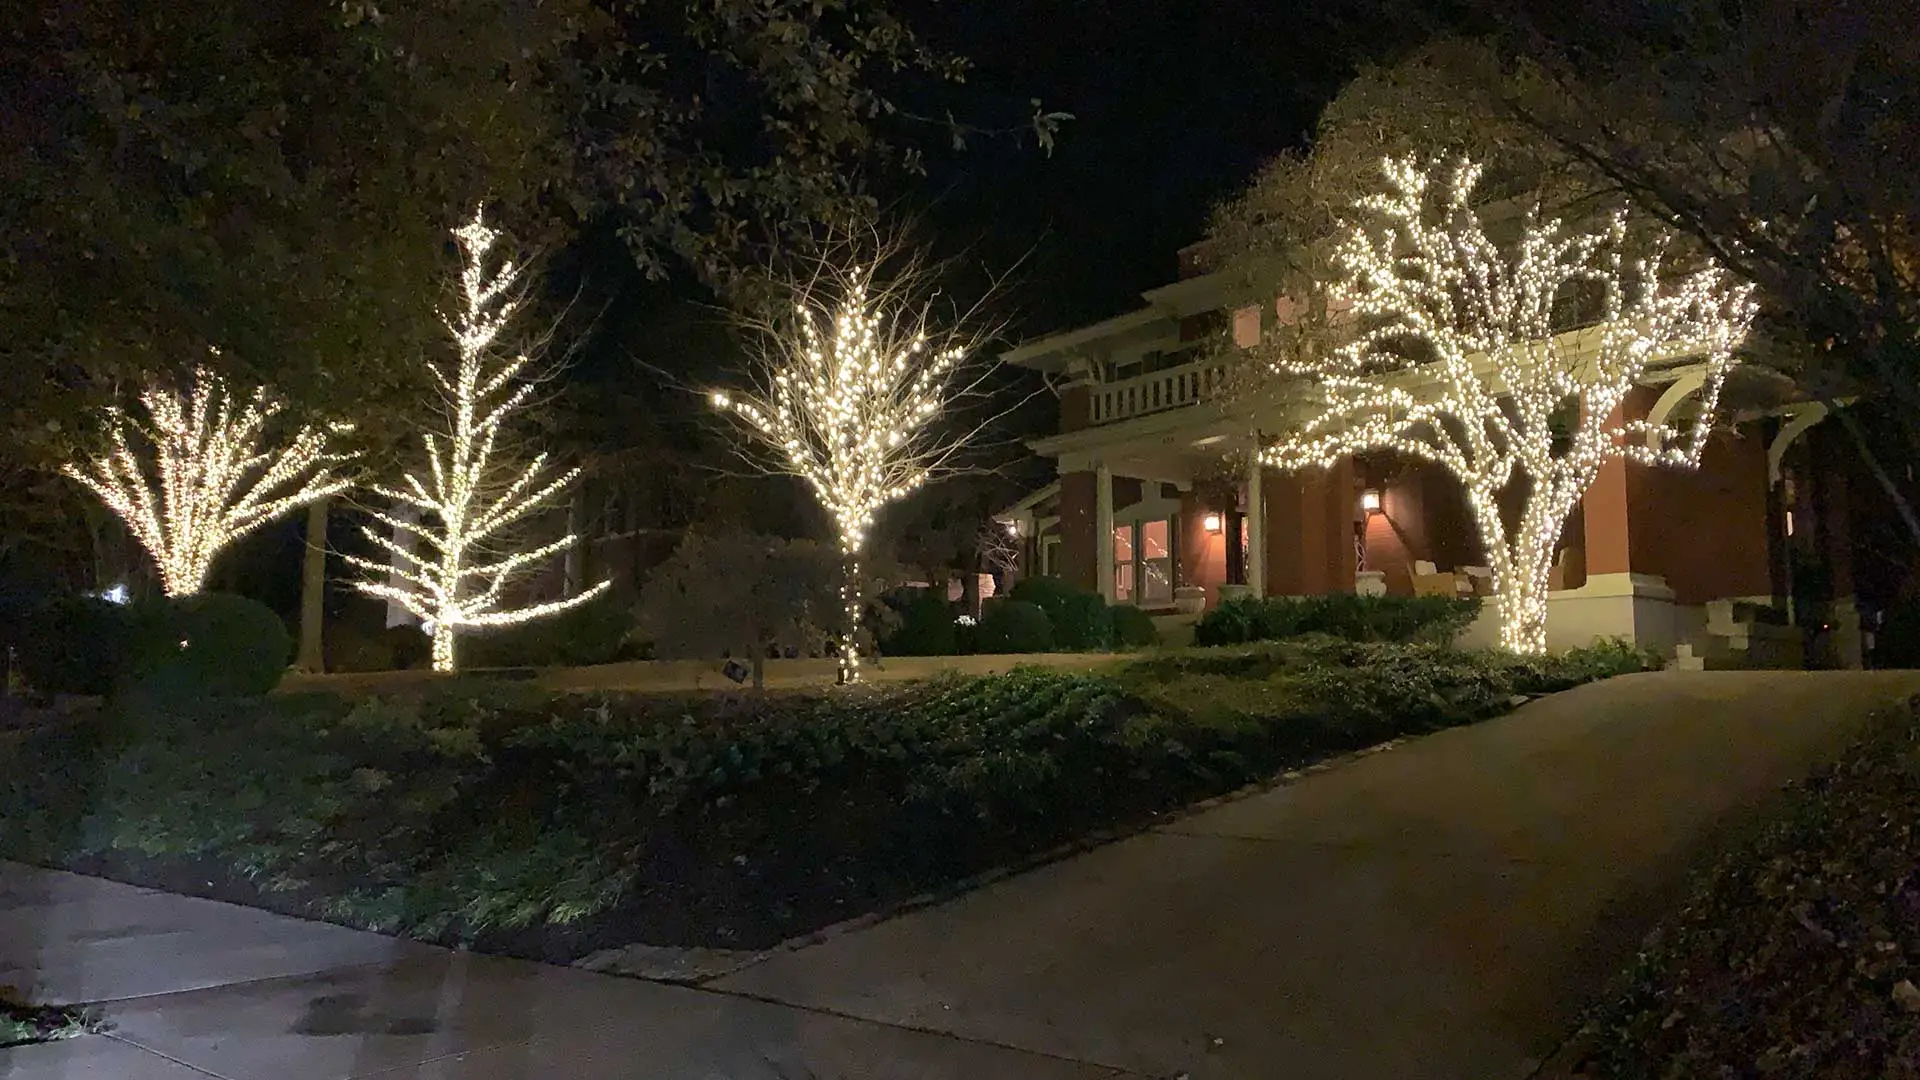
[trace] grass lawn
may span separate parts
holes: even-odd
[[[1887,713],[1838,764],[1793,789],[1765,825],[1699,875],[1689,900],[1648,941],[1620,993],[1595,1012],[1583,1033],[1586,1077],[1737,1077],[1905,1080],[1920,1078],[1920,714],[1910,707]]]
[[[625,943],[753,949],[924,894],[1102,830],[1142,827],[1164,813],[1324,757],[1505,712],[1518,698],[1642,667],[1642,656],[1621,647],[1536,659],[1322,639],[1149,654],[1100,673],[1027,670],[840,691],[710,695],[564,694],[520,684],[456,685],[439,694],[386,697],[283,693],[262,700],[113,706],[99,719],[0,745],[0,849],[17,859],[557,962]]]

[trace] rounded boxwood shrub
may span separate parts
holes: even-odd
[[[1142,609],[1128,605],[1113,605],[1108,612],[1114,645],[1118,647],[1144,647],[1158,645],[1159,633],[1150,615]]]
[[[939,656],[954,655],[959,652],[957,628],[953,608],[946,600],[927,589],[909,589],[892,604],[901,619],[896,630],[881,642],[881,651],[884,655],[901,656]]]
[[[134,626],[135,647],[129,679],[137,690],[188,696],[235,697],[264,695],[276,687],[287,669],[293,649],[292,639],[280,617],[263,604],[238,595],[210,593],[130,606]]]
[[[1047,613],[1051,624],[1054,647],[1066,650],[1097,650],[1109,647],[1112,641],[1112,629],[1107,604],[1099,594],[1081,591],[1058,577],[1028,577],[1015,583],[1010,593],[1012,600],[1035,604]]]
[[[1046,611],[1037,604],[1015,599],[995,599],[987,603],[975,633],[977,650],[984,654],[997,654],[1043,652],[1051,650],[1054,645],[1054,630]]]
[[[15,643],[22,676],[29,686],[44,693],[103,695],[110,692],[128,665],[133,649],[134,625],[127,608],[93,596],[68,594],[46,598],[26,618],[26,630]]]

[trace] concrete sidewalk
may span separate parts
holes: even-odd
[[[13,985],[39,1001],[101,1002],[111,1034],[0,1050],[0,1080],[317,1080],[360,1076],[390,1080],[834,1080],[859,1077],[1039,1080],[1098,1080],[1126,1075],[1118,1070],[736,996],[450,951],[199,899],[185,898],[79,876],[0,863],[0,985]]]
[[[0,1051],[0,1080],[420,1078],[439,1080],[893,1080],[1089,1080],[1093,1078],[1494,1080],[1524,1076],[1566,1033],[1582,1004],[1624,963],[1700,844],[1731,817],[1839,746],[1860,715],[1920,690],[1920,673],[1664,673],[1618,679],[1535,702],[1503,719],[1426,738],[809,949],[784,954],[695,990],[439,950],[353,931],[68,875],[0,864],[0,979],[45,1000],[104,1002],[113,1035]]]

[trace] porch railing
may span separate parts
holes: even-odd
[[[1218,362],[1195,362],[1092,387],[1090,422],[1095,425],[1110,423],[1194,404],[1211,398],[1225,386],[1227,375],[1226,364]]]

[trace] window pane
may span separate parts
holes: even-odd
[[[1234,344],[1243,348],[1252,348],[1259,344],[1261,329],[1261,311],[1258,305],[1252,305],[1235,310],[1233,314],[1231,335]]]
[[[1143,606],[1164,606],[1171,603],[1173,598],[1172,561],[1169,557],[1144,561],[1143,566],[1143,587],[1140,601]]]
[[[1129,562],[1134,558],[1133,541],[1133,526],[1129,524],[1114,527],[1113,534],[1113,559],[1116,565],[1122,562]]]
[[[1134,564],[1130,563],[1115,563],[1115,580],[1114,595],[1116,603],[1127,603],[1133,600]]]
[[[1171,553],[1170,547],[1171,525],[1170,521],[1163,519],[1141,523],[1141,543],[1144,559],[1160,559],[1169,557]]]

